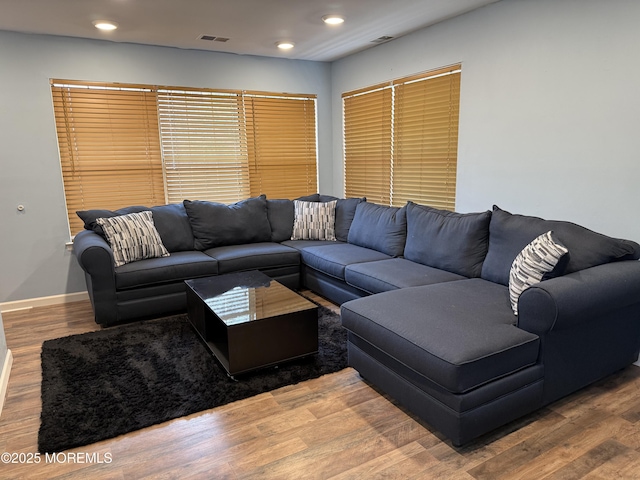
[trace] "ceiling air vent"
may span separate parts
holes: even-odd
[[[201,40],[212,41],[222,42],[226,42],[230,39],[229,38],[216,36],[210,35],[202,35],[199,37]]]
[[[378,44],[387,42],[393,39],[395,37],[389,36],[382,36],[370,42],[372,43],[376,43]]]

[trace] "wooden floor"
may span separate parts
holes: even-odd
[[[622,372],[459,449],[372,388],[351,368],[340,372],[94,444],[58,454],[55,463],[47,463],[43,456],[38,464],[0,464],[0,478],[113,478],[117,479],[158,478],[275,478],[280,479],[323,478],[524,479],[640,479],[640,368],[633,365]],[[40,410],[40,347],[44,340],[98,329],[87,301],[61,306],[36,308],[19,312],[3,313],[7,342],[14,359],[5,406],[0,419],[0,452],[23,453],[24,461],[36,452]]]

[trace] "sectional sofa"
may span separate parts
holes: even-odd
[[[103,326],[186,310],[184,279],[258,269],[292,288],[308,288],[339,304],[348,339],[349,363],[364,377],[459,445],[569,394],[636,361],[640,349],[640,246],[635,242],[607,237],[574,224],[512,214],[495,206],[492,211],[464,214],[439,210],[410,202],[402,208],[377,205],[362,199],[341,199],[317,194],[294,201],[256,197],[231,205],[194,201],[155,207],[131,207],[117,211],[79,211],[86,229],[74,237],[74,252],[85,273],[96,321]],[[141,213],[151,218],[160,245],[141,249],[143,259],[122,264],[120,253],[114,254],[111,224]]]

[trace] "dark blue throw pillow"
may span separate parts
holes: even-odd
[[[404,251],[407,230],[406,207],[390,207],[364,201],[358,204],[355,213],[348,236],[348,242],[360,246],[373,249],[394,257],[402,256]]]
[[[490,238],[489,249],[482,270],[482,278],[505,285],[509,285],[509,275],[512,263],[523,248],[540,235],[548,231],[552,230],[557,238],[569,251],[569,260],[564,273],[570,273],[618,260],[637,260],[640,256],[640,245],[632,241],[613,238],[598,233],[573,223],[562,221],[545,220],[537,217],[513,214],[494,206],[490,224]]]
[[[271,241],[276,242],[282,242],[290,239],[292,235],[294,222],[294,204],[292,200],[286,199],[267,199],[267,206],[268,218],[271,228]]]
[[[151,211],[153,220],[155,227],[159,234],[165,247],[169,252],[173,252],[193,250],[194,246],[194,239],[190,224],[183,204],[174,204],[162,205],[153,207],[137,206],[126,207],[115,211],[100,209],[77,211],[77,215],[83,220],[85,229],[91,230],[105,238],[103,228],[95,222],[97,218],[108,218],[145,211]]]
[[[492,212],[488,211],[477,213],[459,213],[443,210],[408,202],[407,207],[407,239],[404,254],[405,258],[422,264],[468,277],[479,277],[489,244],[489,224]]]
[[[155,206],[150,208],[153,218],[155,226],[162,239],[163,243],[169,252],[186,251],[193,250],[194,246],[194,238],[188,216],[182,203]]]
[[[297,198],[295,200],[301,201],[312,202],[319,202],[320,200],[320,196],[319,192],[314,194],[308,195]]]
[[[271,226],[268,219],[266,196],[262,195],[228,205],[214,202],[184,200],[184,204],[195,238],[195,249],[202,250],[220,246],[264,242],[271,242]]]
[[[118,216],[150,210],[149,207],[143,206],[132,206],[126,207],[114,211],[103,209],[97,209],[78,211],[76,213],[80,219],[84,221],[84,229],[91,230],[105,238],[106,238],[105,234],[101,226],[95,222],[97,218],[110,218]]]
[[[366,200],[366,198],[355,198],[339,199],[335,197],[323,195],[320,195],[320,202],[329,202],[337,199],[335,214],[335,232],[336,240],[347,242],[350,229],[354,218],[357,205]]]

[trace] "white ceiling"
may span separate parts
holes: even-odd
[[[376,45],[373,41],[383,36],[397,37],[500,0],[234,0],[0,0],[0,30],[79,37],[133,43],[225,52],[238,54],[280,57],[320,61],[331,61]],[[92,21],[105,19],[117,22],[120,26],[117,30],[107,33],[99,31],[92,25]],[[347,19],[344,24],[334,27],[323,24],[321,17],[328,14],[341,14]],[[281,53],[274,44],[281,40],[294,41],[295,49]],[[201,40],[202,34],[230,38],[227,43]]]

